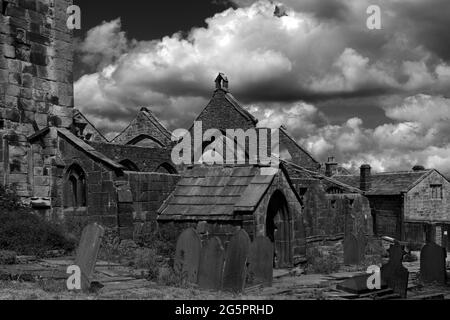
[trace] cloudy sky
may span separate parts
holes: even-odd
[[[82,10],[83,29],[77,33],[75,104],[110,138],[126,126],[141,106],[148,106],[172,130],[189,126],[211,97],[214,86],[213,81],[218,72],[226,73],[230,81],[230,90],[260,121],[260,125],[274,127],[284,124],[300,143],[322,161],[331,155],[351,169],[368,162],[376,171],[407,170],[419,164],[450,174],[450,44],[450,0],[284,0],[279,2],[244,0],[198,0],[192,1],[170,0],[159,2],[129,0],[126,7],[121,2],[77,0]],[[368,6],[376,4],[381,8],[382,30],[369,30],[366,25]]]

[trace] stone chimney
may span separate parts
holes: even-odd
[[[221,89],[225,91],[228,91],[229,87],[229,82],[227,76],[223,73],[219,73],[219,74],[215,81],[216,86],[216,90]]]
[[[325,175],[328,177],[332,177],[336,172],[336,168],[337,170],[338,163],[336,162],[334,157],[329,157],[327,161],[327,163],[325,163],[326,170],[325,171]]]
[[[360,169],[360,189],[364,191],[368,191],[370,190],[372,185],[371,172],[371,166],[367,164],[363,165],[362,165]]]

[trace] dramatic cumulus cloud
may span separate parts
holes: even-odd
[[[285,0],[283,4],[266,1],[235,0],[236,6],[209,18],[205,28],[195,28],[186,34],[181,32],[158,40],[140,42],[127,39],[119,20],[104,23],[88,32],[79,49],[80,59],[93,70],[79,78],[75,85],[76,105],[111,137],[126,125],[141,106],[148,106],[172,129],[188,126],[206,104],[213,91],[213,80],[219,71],[228,74],[233,94],[261,119],[261,125],[284,124],[291,130],[296,138],[321,159],[334,151],[349,167],[361,161],[371,162],[377,169],[404,168],[417,161],[430,166],[448,167],[445,113],[449,102],[444,97],[450,90],[450,53],[448,48],[450,21],[445,13],[450,11],[450,0],[356,1],[332,0]],[[366,10],[369,4],[378,4],[382,7],[382,30],[370,30],[366,28]],[[374,113],[374,107],[380,115],[379,119],[388,120],[384,125],[373,125],[361,116],[348,116],[344,120],[340,115],[350,110],[365,114]],[[419,116],[427,111],[433,115]]]
[[[385,108],[385,114],[392,122],[372,128],[365,127],[362,119],[353,118],[340,125],[323,124],[324,116],[315,106],[303,104],[297,104],[272,112],[266,111],[253,107],[253,112],[270,116],[263,122],[264,126],[277,127],[286,119],[290,119],[294,116],[298,121],[288,122],[290,131],[302,133],[301,143],[322,160],[331,155],[336,156],[348,169],[357,170],[362,163],[370,163],[376,171],[411,169],[415,165],[419,164],[431,168],[436,168],[445,173],[450,173],[450,99],[425,95],[416,95],[405,99],[397,106]]]

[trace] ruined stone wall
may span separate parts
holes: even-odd
[[[114,170],[87,155],[87,154],[68,141],[59,136],[58,141],[59,152],[57,156],[59,160],[54,167],[54,181],[51,188],[53,209],[53,218],[77,220],[86,223],[97,222],[107,227],[114,228],[118,227],[118,204],[117,187],[124,181],[124,177],[118,176]],[[86,207],[72,207],[69,200],[72,195],[67,178],[67,170],[74,164],[79,165],[85,173],[86,178],[87,200]]]
[[[404,221],[407,222],[419,222],[436,223],[445,222],[450,224],[450,183],[442,176],[438,172],[434,172],[406,194],[405,200]],[[443,195],[442,199],[433,199],[431,185],[442,185],[442,191]]]
[[[161,207],[163,203],[174,190],[181,177],[177,175],[150,173],[146,173],[126,172],[125,180],[128,182],[132,194],[133,220],[134,227],[137,234],[154,232],[156,228],[157,210]]]
[[[156,120],[151,120],[145,113],[145,111],[141,111],[138,115],[123,132],[116,137],[111,142],[115,144],[120,144],[124,145],[127,144],[134,139],[142,135],[151,137],[155,139],[154,147],[159,147],[164,146],[168,146],[171,144],[170,133],[169,136],[163,133],[154,122]]]
[[[162,164],[167,163],[176,169],[176,166],[172,163],[171,156],[171,148],[147,148],[115,144],[99,143],[90,143],[94,148],[116,162],[120,162],[124,160],[130,160],[137,166],[140,172],[155,172]]]
[[[256,126],[253,123],[240,114],[225,97],[225,92],[221,90],[216,90],[212,99],[206,108],[201,113],[196,121],[201,121],[203,124],[203,130],[214,129],[222,130],[231,129],[240,129],[247,130]]]
[[[43,156],[36,155],[38,150],[32,149],[27,138],[38,130],[50,125],[68,127],[72,124],[73,96],[73,87],[72,66],[73,62],[72,33],[66,26],[67,16],[66,11],[68,6],[72,4],[72,0],[12,0],[10,1],[1,1],[2,11],[0,15],[0,131],[0,183],[14,186],[26,203],[33,196],[50,196],[49,190],[50,186],[49,177],[50,159],[55,153],[54,147],[48,139],[42,143],[49,142]]]
[[[326,193],[327,184],[315,179],[293,179],[293,182],[296,186],[298,192],[303,194],[304,208],[303,212],[306,234],[307,238],[322,237],[331,237],[342,236],[348,232],[356,234],[361,233],[372,235],[373,231],[373,224],[369,200],[362,195],[349,193],[332,195]]]

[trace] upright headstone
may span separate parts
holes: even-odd
[[[249,275],[251,280],[251,284],[261,284],[265,286],[271,286],[273,281],[273,262],[274,250],[273,245],[269,238],[265,237],[257,237],[253,242],[250,247],[249,266]]]
[[[398,242],[390,247],[389,252],[390,259],[388,263],[382,266],[381,271],[381,275],[382,283],[386,285],[403,298],[407,298],[407,291],[409,275],[409,271],[402,265],[403,258],[406,253],[403,248]]]
[[[247,233],[243,230],[239,230],[232,238],[227,248],[226,257],[223,280],[223,288],[224,290],[238,293],[243,291],[245,285],[246,275],[246,266],[248,259],[250,244],[250,239]]]
[[[344,240],[344,264],[349,265],[356,265],[360,264],[360,249],[358,244],[358,240],[354,235],[350,233],[351,234],[347,234]]]
[[[98,254],[103,236],[104,236],[105,229],[96,223],[94,223],[84,228],[80,242],[78,247],[76,256],[75,265],[79,267],[81,272],[81,282],[82,290],[85,291],[90,289],[92,279],[94,272]]]
[[[360,264],[364,262],[365,258],[366,249],[368,241],[367,236],[363,233],[359,233],[357,237],[358,247],[358,257],[359,263],[357,264]]]
[[[441,247],[434,243],[429,243],[424,246],[421,252],[420,261],[420,277],[423,282],[428,283],[437,283],[445,285],[447,281],[446,264],[447,253],[445,248]]]
[[[215,237],[209,240],[206,245],[202,248],[201,253],[200,264],[199,268],[198,283],[200,288],[208,290],[220,290],[222,285],[222,281],[225,253],[221,242],[219,238]]]
[[[191,228],[184,231],[179,237],[177,242],[174,263],[174,267],[175,271],[181,279],[185,280],[190,283],[196,284],[198,280],[198,272],[200,260],[201,248],[201,241],[198,235],[194,229]]]

